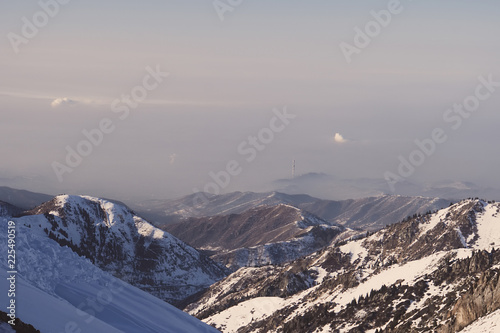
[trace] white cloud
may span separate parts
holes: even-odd
[[[73,106],[77,104],[78,102],[75,100],[70,99],[66,97],[62,98],[59,98],[55,99],[51,102],[51,106],[54,108],[60,107],[63,106]]]
[[[174,153],[169,156],[170,160],[170,164],[173,165],[175,162],[177,158],[177,154],[175,153]]]
[[[349,141],[343,137],[340,133],[335,133],[334,140],[334,142],[339,143],[345,143]]]

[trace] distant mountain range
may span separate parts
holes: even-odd
[[[194,195],[168,202],[154,202],[156,209],[166,210],[167,215],[163,218],[181,222],[171,223],[155,223],[159,227],[198,249],[207,250],[213,259],[234,270],[243,267],[251,267],[289,262],[314,252],[332,243],[353,237],[367,230],[377,230],[389,224],[393,224],[410,216],[422,214],[448,206],[449,202],[445,200],[417,197],[383,196],[355,200],[335,201],[323,200],[304,195],[289,195],[275,192],[271,193],[237,192],[218,196],[205,194],[206,201],[198,205],[193,204]],[[225,213],[220,215],[203,217],[214,213]],[[202,217],[186,217],[190,215]]]
[[[23,209],[6,202],[0,201],[0,216],[15,216],[21,214],[23,211]]]
[[[185,220],[191,217],[203,217],[219,215],[239,214],[255,207],[264,206],[272,206],[280,204],[287,204],[309,212],[328,222],[342,225],[346,227],[367,230],[377,230],[388,224],[395,223],[414,214],[422,214],[448,206],[450,201],[436,198],[393,196],[385,195],[374,197],[336,201],[319,199],[306,195],[292,195],[276,192],[263,193],[245,192],[235,192],[221,195],[204,194],[195,194],[174,200],[152,200],[134,204],[134,208],[140,215],[144,216],[156,225],[160,226]],[[205,200],[198,200],[201,195]]]
[[[24,210],[27,210],[35,207],[47,201],[52,200],[53,196],[45,194],[15,189],[8,187],[4,186],[0,186],[0,201],[8,202],[9,203]]]
[[[436,182],[422,183],[415,183],[407,180],[399,182],[394,186],[394,192],[389,186],[385,179],[367,178],[343,179],[330,175],[322,173],[308,173],[294,178],[276,180],[270,184],[269,188],[275,191],[291,194],[308,194],[320,198],[334,200],[359,199],[372,196],[387,195],[437,197],[452,201],[456,201],[465,198],[484,197],[493,200],[500,200],[500,189],[492,187],[483,187],[470,182],[452,180]]]

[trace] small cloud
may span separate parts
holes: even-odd
[[[349,141],[343,137],[340,133],[335,133],[334,140],[334,142],[339,143],[345,143]]]
[[[170,155],[169,157],[170,163],[169,161],[170,165],[173,165],[174,164],[176,160],[178,155],[175,153],[174,153]]]
[[[51,107],[55,108],[63,106],[74,106],[79,103],[75,100],[70,99],[66,97],[64,98],[60,98],[54,99],[51,103]]]

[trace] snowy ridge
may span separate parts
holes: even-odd
[[[68,323],[82,332],[126,332],[130,333],[163,332],[179,333],[204,332],[217,332],[217,331],[165,302],[118,279],[94,266],[89,260],[79,256],[67,247],[62,247],[54,241],[43,235],[33,233],[29,228],[18,225],[16,229],[16,257],[18,262],[16,288],[17,316],[23,321],[32,325],[43,333],[66,332]],[[7,290],[7,271],[6,262],[1,261],[0,266],[1,289]],[[5,233],[0,233],[0,251],[7,253],[7,238]],[[0,295],[2,305],[8,302],[6,292]],[[0,223],[5,226],[8,220],[2,219]]]
[[[317,279],[317,285],[311,288],[301,292],[287,299],[275,298],[267,304],[267,311],[260,315],[260,317],[265,315],[269,316],[274,312],[284,308],[296,308],[290,315],[290,318],[303,316],[307,311],[312,309],[319,303],[329,303],[337,305],[333,310],[337,313],[345,309],[348,304],[362,296],[369,294],[371,290],[376,290],[385,285],[390,285],[396,283],[402,283],[413,284],[424,275],[433,271],[437,266],[439,262],[447,253],[441,252],[430,257],[408,263],[404,265],[396,265],[378,274],[369,275],[363,279],[361,275],[357,278],[364,281],[357,286],[344,291],[340,289],[331,290],[324,294],[313,303],[308,302],[307,299],[317,290],[323,279],[334,276],[327,273]],[[239,324],[252,319],[258,320],[250,314],[244,312],[261,301],[266,302],[267,298],[259,297],[251,300],[246,301],[210,317],[203,320],[207,323],[214,324],[224,332],[235,332],[242,326]]]
[[[456,332],[500,306],[500,302],[490,297],[500,297],[500,284],[496,278],[500,273],[500,252],[494,249],[500,244],[500,205],[479,200],[466,200],[433,214],[420,215],[390,226],[369,236],[333,245],[306,258],[272,269],[268,266],[248,271],[241,269],[215,285],[197,303],[186,308],[194,315],[208,323],[214,324],[225,332],[275,332],[302,331],[327,332],[336,330],[347,332],[352,330],[373,332],[377,329],[384,332]],[[272,281],[275,276],[286,273],[302,278],[302,283],[291,283],[282,292],[277,292]],[[254,315],[243,312],[253,309],[260,299],[266,303],[269,311]],[[487,288],[495,294],[475,294]],[[482,299],[475,305],[470,305],[469,300]]]

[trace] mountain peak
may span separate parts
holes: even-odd
[[[175,237],[155,227],[137,215],[125,205],[108,200],[88,196],[60,195],[28,212],[18,221],[40,234],[44,234],[55,240],[61,245],[70,247],[76,253],[89,259],[100,268],[164,300],[175,302],[195,293],[225,276],[225,269]]]

